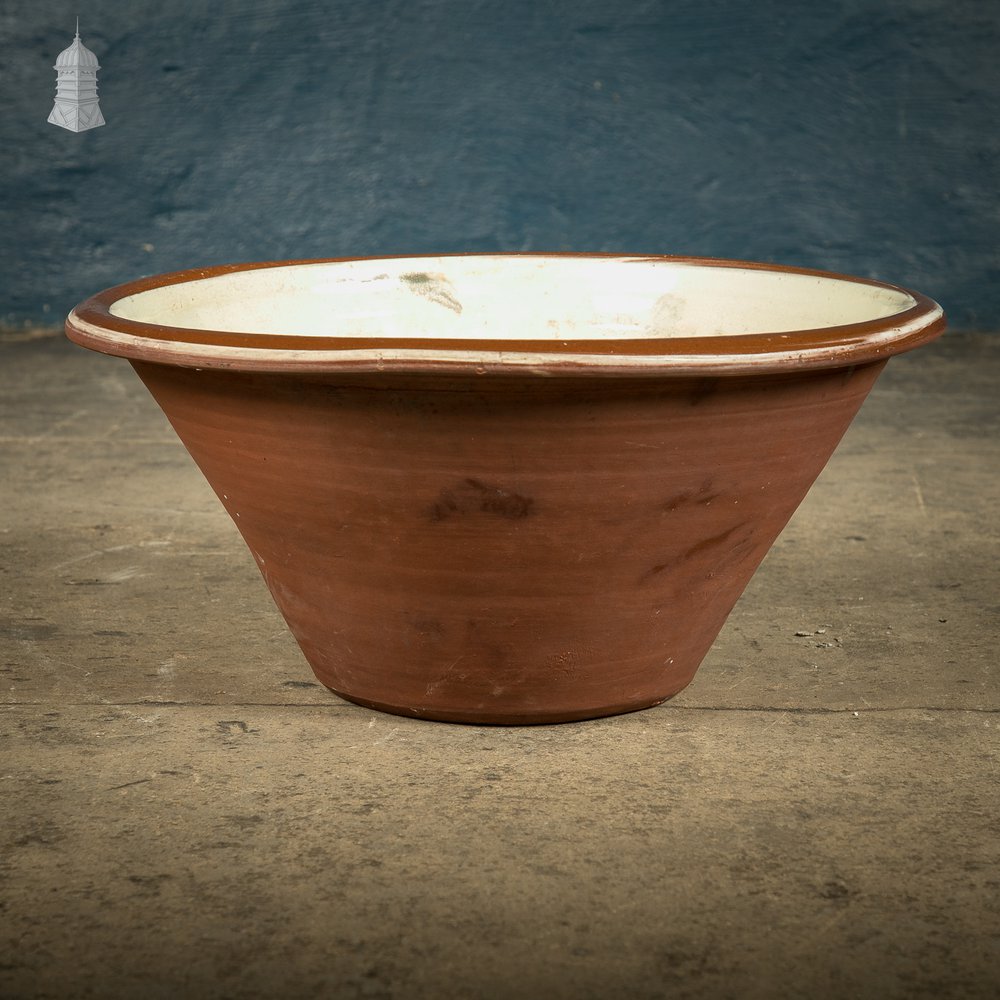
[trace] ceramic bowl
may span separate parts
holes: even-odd
[[[235,522],[292,633],[319,680],[340,696],[377,709],[441,721],[510,724],[577,720],[654,706],[687,686],[756,568],[824,466],[890,356],[926,343],[945,328],[941,307],[922,295],[880,282],[789,267],[697,258],[503,254],[280,262],[213,267],[147,278],[101,292],[75,308],[66,322],[69,338],[88,348],[129,359]]]

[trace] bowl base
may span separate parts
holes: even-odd
[[[651,700],[574,710],[539,711],[518,713],[492,712],[485,710],[452,710],[394,705],[354,696],[324,684],[327,689],[343,700],[371,709],[389,714],[426,720],[469,725],[514,726],[547,725],[582,721],[601,718],[644,710],[661,704],[672,698],[673,694]]]

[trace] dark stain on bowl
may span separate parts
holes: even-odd
[[[431,510],[430,519],[436,523],[453,517],[477,513],[485,513],[511,520],[518,520],[528,517],[534,512],[534,500],[519,493],[479,481],[473,478],[467,478],[457,486],[443,490]]]

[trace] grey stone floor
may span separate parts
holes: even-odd
[[[1000,991],[1000,392],[1000,335],[949,335],[933,347],[893,360],[834,458],[756,576],[690,688],[657,709],[596,722],[522,729],[453,726],[385,716],[342,702],[315,684],[234,528],[126,362],[87,353],[44,331],[7,331],[0,339],[0,702],[0,997],[21,997],[996,997]]]

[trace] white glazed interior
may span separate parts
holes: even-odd
[[[703,337],[812,330],[889,318],[911,308],[916,300],[903,291],[838,278],[760,269],[637,258],[510,256],[385,259],[299,264],[251,269],[163,286],[121,298],[109,308],[114,316],[143,323],[202,330],[294,336],[495,340],[543,341]]]

